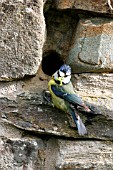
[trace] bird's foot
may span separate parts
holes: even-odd
[[[44,89],[43,94],[44,103],[50,106],[54,107],[54,103],[53,105],[52,100],[50,92],[46,90],[45,91]]]
[[[88,106],[90,105],[86,106],[85,108],[80,106],[77,106],[77,110],[79,110],[81,112],[85,113],[87,115],[96,116],[96,108],[93,106]],[[87,106],[88,109],[86,109]]]

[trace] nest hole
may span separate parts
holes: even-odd
[[[60,68],[60,66],[64,64],[63,60],[62,60],[60,55],[56,52],[54,51],[52,51],[43,55],[42,64],[42,69],[44,73],[50,76],[54,73],[56,73],[54,72]]]

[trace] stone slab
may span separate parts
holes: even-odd
[[[24,1],[16,0],[18,1],[12,0],[13,1],[7,0],[2,0],[0,3],[1,14],[0,34],[1,38],[0,43],[0,81],[8,81],[14,79],[18,79],[22,78],[27,75],[35,75],[41,62],[42,56],[42,51],[43,45],[45,38],[45,23],[43,13],[43,2],[40,0],[36,2],[30,1]]]
[[[66,62],[72,67],[72,71],[75,73],[92,72],[113,72],[113,28],[113,20],[111,19],[105,18],[101,18],[97,17],[99,18],[80,19],[79,23],[77,27],[76,34],[73,39],[69,54],[67,57]]]

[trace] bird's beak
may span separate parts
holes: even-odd
[[[60,83],[59,85],[62,86],[62,82],[63,78],[61,77],[58,78],[58,79]]]

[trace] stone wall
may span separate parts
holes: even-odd
[[[113,28],[113,12],[112,10],[113,2],[104,0],[79,0],[75,1],[69,0],[35,0],[2,0],[0,3],[1,14],[0,27],[0,33],[1,37],[0,44],[0,96],[0,170],[87,170],[113,170],[113,81]],[[80,113],[88,131],[88,135],[80,137],[77,132],[76,126],[73,122],[70,116],[55,108],[44,101],[43,96],[43,90],[47,90],[47,86],[51,74],[64,62],[70,65],[73,73],[72,80],[75,90],[89,106],[93,107],[96,116],[88,122],[88,117],[91,116]]]

